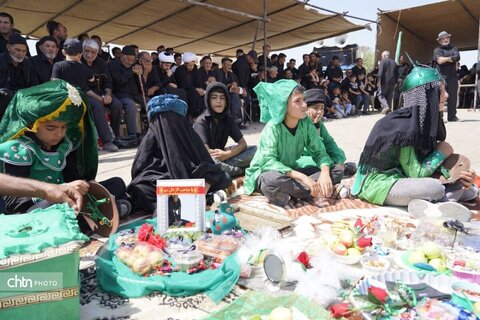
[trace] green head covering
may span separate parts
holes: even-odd
[[[287,102],[290,95],[295,88],[299,86],[297,82],[293,80],[282,79],[274,83],[259,82],[253,89],[257,95],[261,109],[260,122],[266,123],[271,120],[276,124],[280,123],[284,120],[287,108]]]
[[[37,132],[40,123],[47,120],[64,122],[68,124],[66,136],[73,144],[73,150],[77,150],[76,157],[79,174],[86,179],[95,179],[98,163],[98,151],[94,125],[89,112],[87,99],[82,95],[78,89],[62,80],[53,80],[40,85],[18,91],[8,106],[0,124],[0,143],[19,138],[27,132]]]
[[[403,85],[403,93],[417,87],[424,86],[425,84],[437,81],[441,81],[443,78],[437,70],[433,68],[420,66],[416,65],[413,69],[404,80]]]

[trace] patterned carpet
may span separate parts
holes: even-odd
[[[96,275],[95,268],[88,268],[80,271],[81,281],[80,303],[81,305],[81,320],[130,320],[134,319],[177,320],[185,320],[202,319],[212,312],[219,310],[239,297],[247,291],[237,286],[220,304],[216,305],[206,296],[202,294],[188,297],[172,297],[156,292],[141,298],[129,299],[106,293],[97,287]]]

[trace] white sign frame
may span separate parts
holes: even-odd
[[[206,229],[205,224],[205,179],[177,179],[175,180],[157,180],[157,186],[156,190],[157,200],[157,231],[160,235],[171,232],[191,232],[200,231],[205,232]],[[193,203],[195,222],[195,226],[191,227],[169,228],[168,198],[172,195],[185,195],[194,196],[194,205]]]

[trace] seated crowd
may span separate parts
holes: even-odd
[[[42,181],[44,188],[51,188],[50,184],[63,184],[57,197],[38,193],[38,185],[32,185],[30,193],[4,189],[0,212],[13,213],[27,212],[69,198],[72,205],[89,190],[84,181],[95,180],[98,164],[98,148],[114,153],[120,147],[138,147],[132,169],[132,181],[128,186],[119,178],[112,178],[100,183],[116,197],[123,217],[133,209],[153,212],[156,202],[155,188],[157,179],[205,178],[208,194],[229,187],[233,178],[245,175],[245,193],[261,192],[274,205],[285,206],[291,199],[311,201],[331,197],[343,177],[355,173],[345,166],[345,154],[328,132],[322,121],[324,117],[341,118],[361,113],[366,115],[374,104],[375,80],[372,74],[367,74],[360,57],[344,78],[339,58],[334,56],[324,72],[318,53],[303,55],[303,64],[295,68],[296,60],[290,59],[285,69],[286,54],[269,55],[270,46],[264,48],[265,56],[258,56],[254,49],[245,54],[238,49],[236,62],[226,56],[216,68],[210,56],[204,56],[197,67],[195,53],[177,54],[170,48],[159,47],[155,53],[141,52],[133,45],[112,49],[113,57],[103,51],[101,37],[82,35],[75,39],[67,38],[67,28],[54,20],[47,23],[48,34],[37,42],[37,54],[29,59],[27,42],[20,34],[13,32],[13,17],[0,12],[1,31],[0,44],[0,114],[0,159],[3,174]],[[473,184],[476,174],[466,171],[456,185],[445,187],[430,176],[453,151],[447,142],[444,124],[440,116],[447,95],[442,78],[434,69],[415,67],[403,80],[403,107],[390,113],[375,125],[362,153],[352,194],[370,203],[406,206],[411,199],[418,198],[433,201],[470,200],[478,196],[478,190]],[[258,146],[248,146],[240,129],[245,119],[245,110],[250,110],[246,116],[265,123]],[[144,109],[148,129],[141,140],[143,121],[138,119],[138,108]],[[127,132],[121,135],[122,116]],[[236,143],[226,147],[229,137]],[[420,81],[425,73],[428,84]]]

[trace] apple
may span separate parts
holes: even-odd
[[[150,265],[152,269],[162,264],[164,259],[162,252],[155,250],[156,251],[152,251],[148,257],[150,261]]]
[[[361,253],[359,249],[355,248],[348,248],[347,251],[347,256],[355,256],[357,257],[361,255]]]
[[[410,254],[408,258],[408,262],[413,265],[413,264],[422,263],[428,263],[428,261],[423,252],[423,251],[416,250],[411,253]]]
[[[436,244],[432,242],[426,242],[422,247],[422,249],[425,255],[428,259],[433,259],[441,257],[441,251],[440,247]]]
[[[334,247],[334,253],[338,254],[343,256],[347,254],[347,248],[344,244],[340,243]]]
[[[133,250],[133,253],[140,256],[148,256],[154,249],[149,245],[145,243],[138,243]]]
[[[142,275],[143,275],[147,273],[151,270],[150,265],[150,264],[147,258],[142,257],[135,260],[132,265],[132,270],[136,273]]]
[[[347,247],[351,247],[353,243],[354,235],[352,231],[348,230],[345,230],[341,232],[339,236],[340,242]]]
[[[444,263],[442,259],[440,258],[434,258],[429,261],[428,264],[435,268],[438,272],[443,272],[446,268]]]
[[[269,316],[268,320],[292,320],[292,313],[289,309],[282,307],[278,307],[274,309],[273,309]]]

